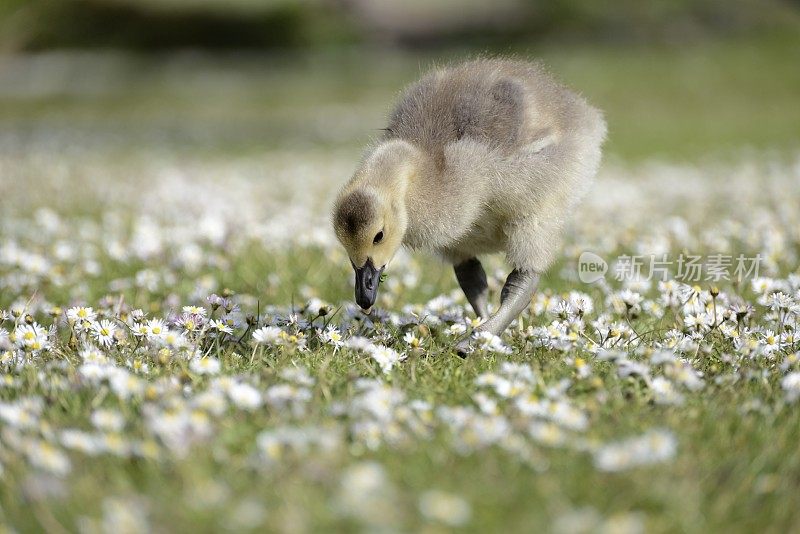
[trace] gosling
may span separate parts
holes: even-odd
[[[362,309],[369,310],[375,302],[382,273],[401,246],[431,252],[454,266],[455,276],[474,312],[484,321],[475,329],[499,336],[529,305],[542,273],[552,264],[558,251],[565,222],[588,189],[599,167],[606,126],[602,114],[578,95],[552,79],[539,63],[500,59],[480,59],[431,71],[405,91],[392,113],[384,136],[368,151],[351,179],[343,186],[334,204],[333,219],[335,234],[345,248],[355,272],[355,300]],[[501,292],[499,310],[489,316],[487,277],[477,255],[503,252],[512,269]],[[470,349],[468,337],[455,347],[463,357]]]

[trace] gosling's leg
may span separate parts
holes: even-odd
[[[488,317],[488,286],[486,274],[480,262],[477,258],[471,258],[460,263],[454,266],[456,277],[468,301],[479,318],[484,319]]]
[[[528,307],[539,283],[539,274],[532,271],[520,271],[515,269],[509,275],[501,292],[501,305],[497,312],[477,329],[487,331],[498,336],[502,334],[511,323],[515,319]]]
[[[497,312],[475,330],[480,331],[486,331],[498,336],[502,334],[511,323],[515,319],[528,307],[539,283],[539,273],[532,271],[522,271],[515,269],[509,275],[501,292],[501,305]],[[460,356],[466,355],[469,351],[469,339],[464,339],[455,347]]]

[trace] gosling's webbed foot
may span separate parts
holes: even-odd
[[[497,312],[486,321],[475,329],[475,332],[485,331],[497,336],[501,335],[511,323],[527,308],[538,285],[539,274],[532,271],[520,271],[516,269],[509,274],[501,293],[501,305]],[[472,348],[471,344],[472,336],[463,339],[457,343],[455,349],[458,355],[463,358],[471,352]]]

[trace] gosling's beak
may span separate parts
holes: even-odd
[[[371,308],[375,302],[381,275],[386,266],[376,269],[371,259],[368,259],[363,267],[358,268],[353,265],[355,272],[355,299],[357,303],[362,309],[367,310]]]

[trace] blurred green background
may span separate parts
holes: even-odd
[[[390,104],[399,90],[432,64],[482,54],[506,54],[543,59],[556,75],[606,111],[610,127],[609,156],[632,161],[643,158],[698,159],[748,150],[793,151],[800,137],[800,2],[785,0],[677,0],[596,2],[589,0],[460,0],[303,0],[1,0],[0,9],[0,147],[15,147],[46,138],[50,144],[117,150],[166,148],[204,153],[242,153],[286,147],[358,147],[382,128]]]

